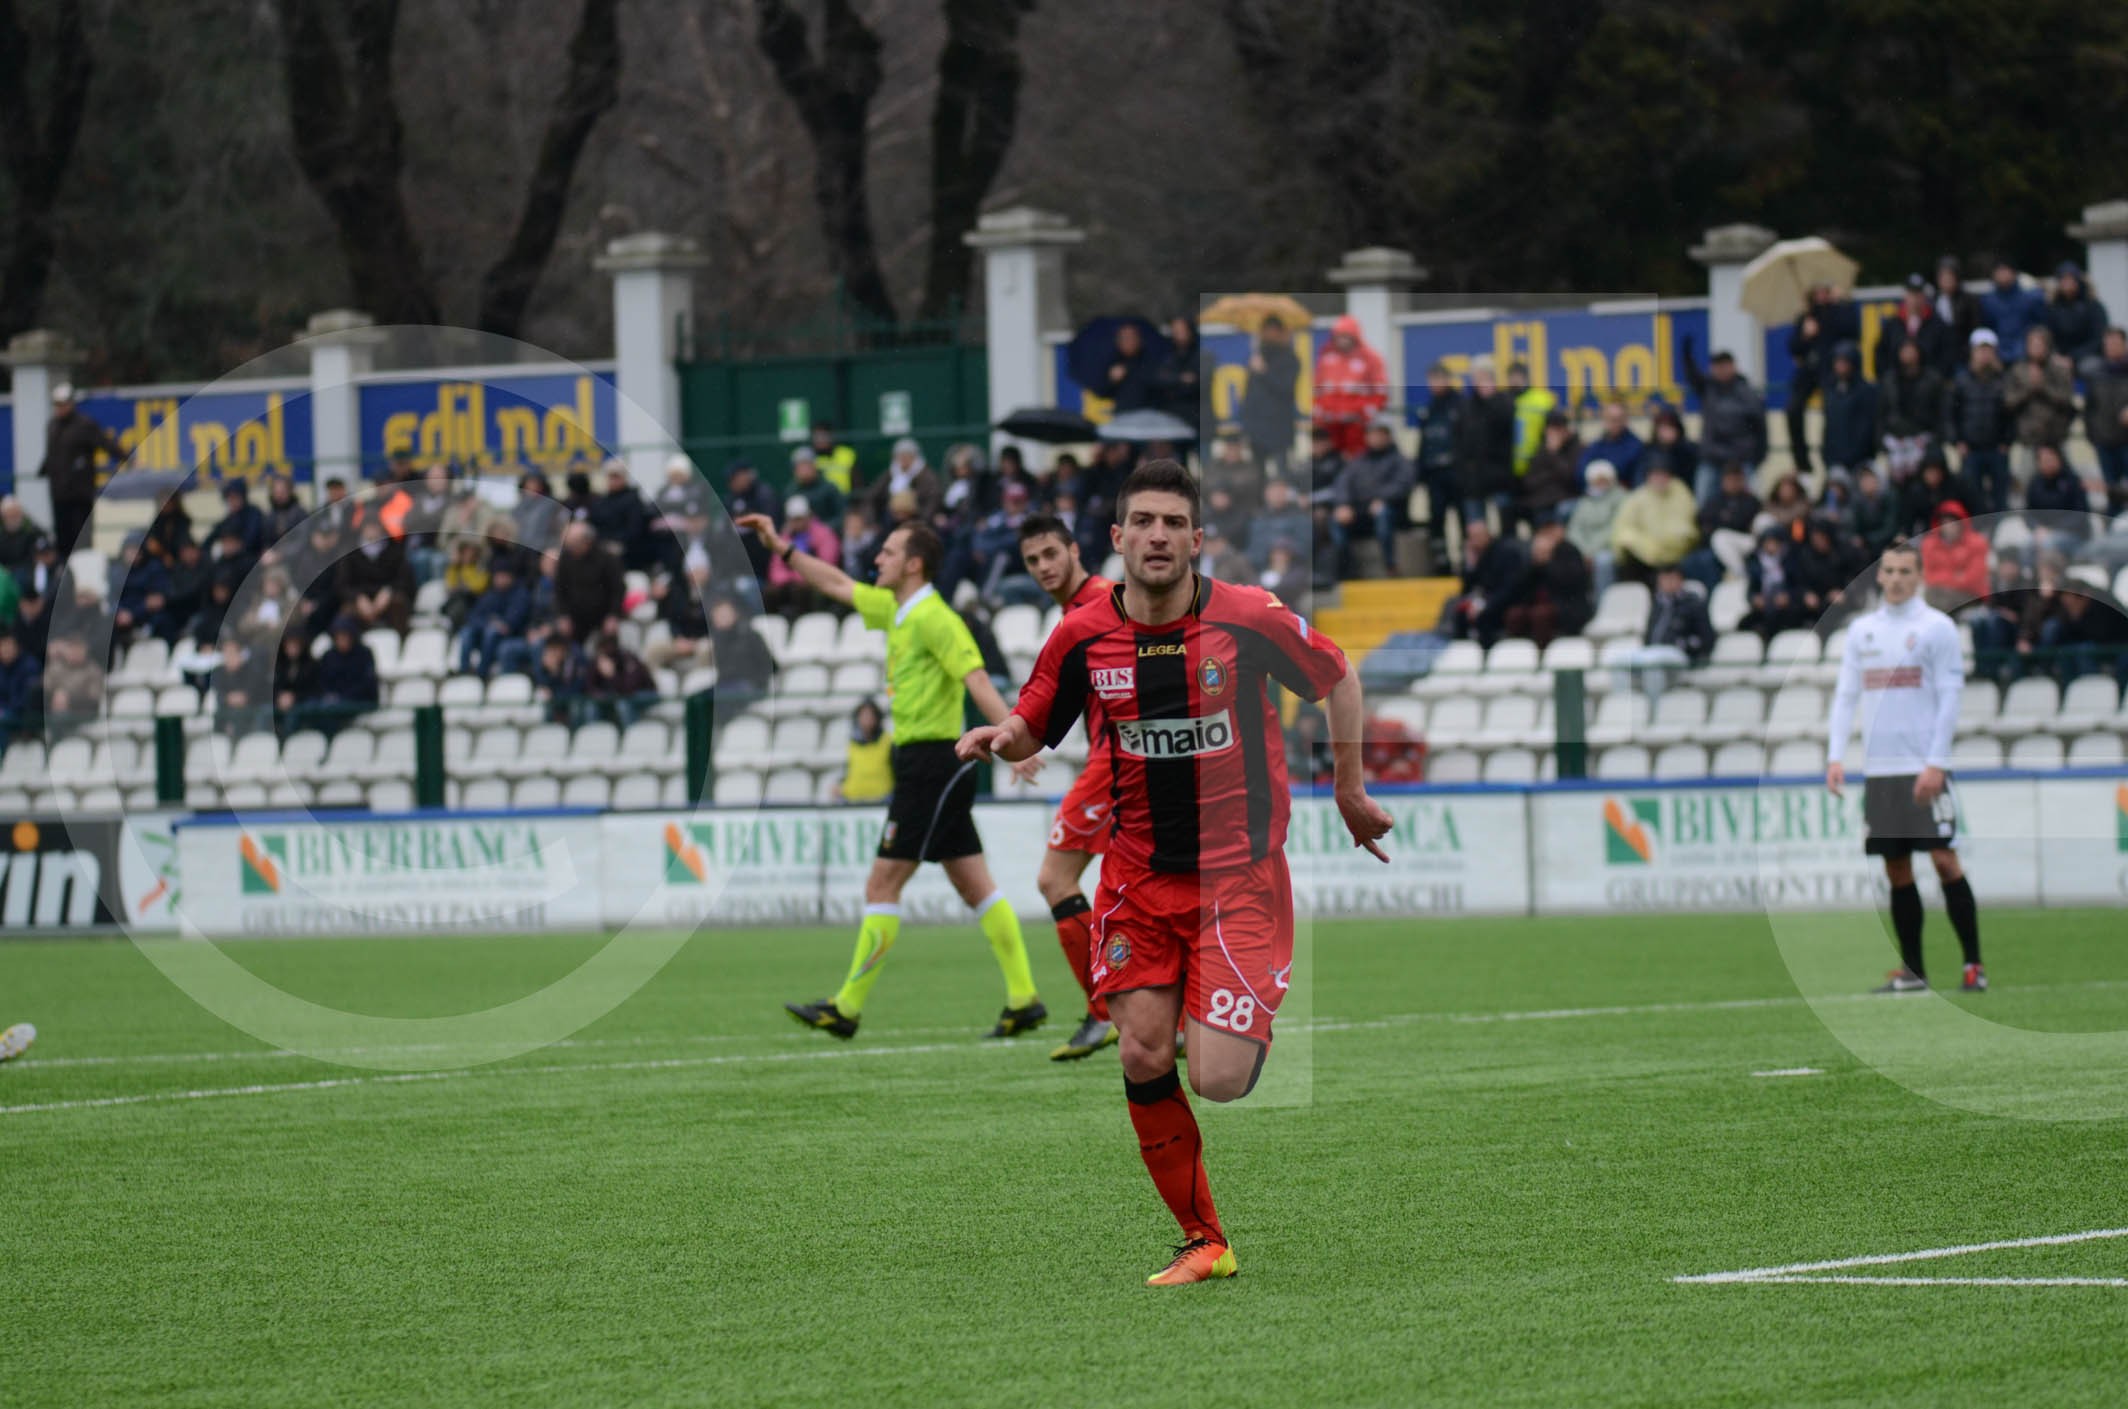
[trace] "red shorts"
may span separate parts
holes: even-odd
[[[1089,756],[1085,767],[1061,803],[1050,830],[1048,846],[1052,849],[1102,855],[1106,853],[1111,821],[1111,766],[1105,749]]]
[[[1111,858],[1105,863],[1094,908],[1093,986],[1100,995],[1182,983],[1185,1012],[1203,1024],[1269,1045],[1273,1018],[1289,984],[1294,942],[1294,914],[1289,871],[1282,851],[1247,866],[1199,874],[1173,874],[1118,867]]]

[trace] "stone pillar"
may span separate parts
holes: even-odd
[[[359,390],[362,379],[374,369],[374,349],[386,336],[366,312],[336,309],[312,315],[300,340],[310,351],[310,389],[313,445],[312,503],[323,502],[325,481],[338,477],[347,483],[351,491],[358,490],[364,478],[360,432]]]
[[[2083,221],[2066,226],[2066,233],[2087,245],[2085,264],[2091,293],[2106,305],[2112,324],[2128,326],[2128,199],[2118,199],[2083,208]]]
[[[612,240],[593,265],[613,277],[615,363],[618,447],[639,487],[654,488],[663,482],[662,464],[682,439],[683,425],[677,357],[682,349],[681,332],[693,319],[693,274],[709,262],[693,238],[649,231]]]
[[[1382,247],[1369,247],[1348,252],[1338,266],[1328,271],[1330,282],[1345,289],[1347,313],[1359,321],[1365,339],[1383,358],[1391,386],[1391,405],[1401,405],[1409,380],[1405,374],[1402,343],[1395,330],[1394,317],[1407,309],[1407,294],[1427,273],[1407,251]]]
[[[1060,215],[1026,206],[981,215],[976,230],[963,235],[963,243],[982,254],[986,310],[989,419],[993,424],[1019,409],[1053,405],[1058,397],[1044,335],[1072,327],[1065,299],[1065,249],[1083,242],[1086,234]],[[992,453],[1013,441],[1011,436],[992,434]]]
[[[1716,350],[1733,352],[1739,371],[1764,393],[1764,332],[1757,319],[1741,307],[1742,269],[1777,240],[1774,232],[1752,224],[1734,224],[1707,230],[1702,241],[1687,252],[1708,269],[1709,346],[1696,351],[1702,368]],[[1657,369],[1665,380],[1673,374],[1673,369]]]
[[[52,414],[52,389],[67,381],[72,367],[82,358],[82,351],[58,332],[36,328],[16,335],[7,343],[6,360],[12,371],[12,439],[14,491],[31,517],[48,531],[54,528],[49,486],[40,474],[46,448],[46,430]]]

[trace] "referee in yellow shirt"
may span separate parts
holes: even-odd
[[[1004,976],[1008,997],[991,1037],[1011,1037],[1039,1026],[1048,1015],[1037,995],[1017,916],[991,877],[973,819],[974,775],[953,753],[963,725],[964,690],[989,723],[1002,722],[1008,709],[989,679],[967,626],[932,586],[944,552],[938,536],[924,524],[908,524],[889,534],[876,557],[877,586],[858,583],[834,565],[798,551],[764,514],[739,516],[736,527],[751,531],[817,592],[856,609],[867,626],[887,633],[887,675],[894,740],[892,755],[894,786],[886,828],[867,881],[864,917],[848,977],[832,999],[785,1005],[797,1021],[844,1039],[855,1037],[865,1001],[899,933],[901,892],[922,862],[937,861],[980,924]]]

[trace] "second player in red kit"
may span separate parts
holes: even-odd
[[[1378,843],[1392,821],[1365,793],[1361,761],[1363,706],[1359,683],[1341,651],[1267,591],[1204,580],[1190,566],[1202,545],[1197,483],[1179,464],[1161,459],[1138,468],[1119,492],[1113,540],[1125,559],[1126,581],[1101,601],[1069,613],[1051,634],[1013,711],[1000,724],[971,730],[958,746],[964,759],[996,754],[1014,762],[1061,741],[1083,712],[1099,719],[1110,753],[1113,820],[1094,916],[1093,983],[1118,1025],[1129,1109],[1148,1171],[1184,1233],[1184,1244],[1151,1284],[1173,1285],[1233,1275],[1235,1258],[1212,1202],[1198,1128],[1176,1070],[1176,1019],[1187,1016],[1191,1090],[1207,1100],[1230,1101],[1249,1094],[1261,1072],[1292,963],[1293,899],[1283,851],[1290,808],[1282,729],[1269,687],[1274,682],[1307,699],[1325,701],[1333,743],[1336,805],[1355,843],[1386,861]]]

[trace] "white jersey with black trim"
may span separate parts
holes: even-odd
[[[1964,680],[1961,637],[1952,618],[1926,605],[1918,595],[1896,606],[1885,604],[1853,621],[1847,633],[1829,721],[1828,762],[1842,762],[1860,703],[1864,772],[1874,776],[1916,775],[1926,767],[1948,769]]]

